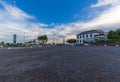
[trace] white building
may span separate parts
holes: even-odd
[[[84,44],[85,42],[90,43],[91,43],[102,40],[107,40],[107,33],[104,32],[104,31],[97,29],[99,30],[92,30],[81,32],[81,33],[77,35],[77,42],[75,43],[80,44]]]

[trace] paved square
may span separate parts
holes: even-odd
[[[42,48],[38,48],[14,49],[4,49],[0,50],[0,82],[120,82],[120,47],[84,47],[86,46],[81,47],[75,46],[76,47],[71,46],[68,46],[64,47],[56,47]]]

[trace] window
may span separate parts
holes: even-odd
[[[80,37],[81,39],[81,34]]]
[[[88,39],[88,34],[86,36]]]
[[[92,34],[90,34],[90,37],[92,37]]]
[[[84,39],[84,34],[83,37]]]

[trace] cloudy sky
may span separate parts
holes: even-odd
[[[55,38],[52,36],[57,35],[55,36],[62,40],[63,37],[70,38],[74,38],[76,34],[80,33],[82,31],[93,29],[101,29],[107,31],[111,29],[115,29],[120,27],[120,0],[51,0],[23,0],[0,0],[0,41],[12,41],[12,36],[13,34],[17,34],[19,36],[18,41],[23,41],[24,39],[24,34],[26,38],[26,40],[30,40],[33,39],[39,35],[43,35],[44,34],[48,35],[50,41],[51,41]]]

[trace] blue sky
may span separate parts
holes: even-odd
[[[17,6],[17,7],[21,9],[27,13],[31,15],[34,15],[38,21],[42,22],[43,23],[49,24],[54,23],[67,23],[80,20],[83,19],[84,16],[84,19],[88,17],[87,14],[88,16],[87,7],[88,9],[90,5],[95,3],[98,1],[96,0],[84,0],[86,1],[82,0],[23,0],[25,1],[21,0],[15,0],[17,1],[13,0],[15,1],[11,0],[6,0],[7,2]]]
[[[113,30],[119,28],[120,24],[120,0],[57,0],[23,0],[0,0],[0,27],[1,31],[0,34],[3,36],[0,36],[0,41],[4,40],[7,41],[12,41],[12,35],[15,34],[19,35],[19,41],[23,41],[23,38],[24,32],[28,41],[29,40],[35,39],[35,36],[44,35],[45,33],[48,37],[50,42],[51,41],[52,41],[54,37],[53,37],[56,33],[59,40],[57,41],[62,41],[62,38],[65,37],[66,39],[71,38],[76,38],[76,34],[77,34],[83,31],[94,29],[101,29],[105,31]]]

